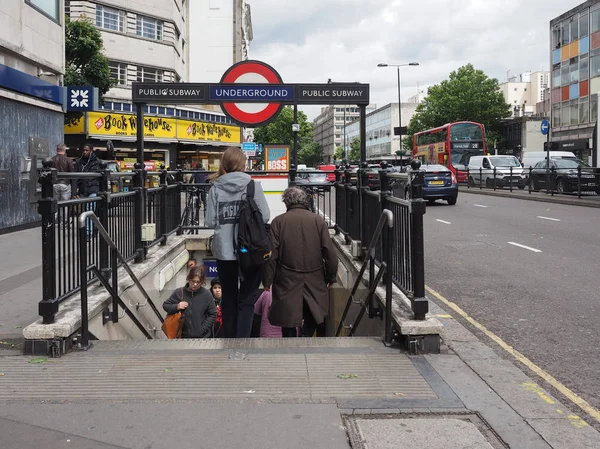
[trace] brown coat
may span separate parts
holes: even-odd
[[[272,325],[286,327],[300,327],[303,319],[303,302],[306,301],[317,323],[322,323],[329,312],[329,292],[327,284],[335,282],[337,273],[338,261],[326,223],[322,217],[300,206],[292,206],[286,213],[275,218],[271,225],[271,232],[273,251],[272,257],[265,270],[263,280],[265,288],[272,287],[272,303],[269,316]]]

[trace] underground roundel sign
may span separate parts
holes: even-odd
[[[276,70],[264,62],[252,60],[246,60],[233,65],[222,75],[220,87],[226,91],[229,84],[235,84],[240,86],[233,95],[231,91],[227,92],[229,97],[234,96],[240,100],[236,102],[224,101],[221,104],[224,112],[234,121],[241,125],[253,127],[265,124],[278,115],[284,104],[272,100],[282,94],[282,89],[278,89],[277,85],[283,84],[281,77]],[[255,89],[244,89],[243,86],[248,85],[265,84],[265,88]],[[256,100],[265,98],[265,103],[260,103]]]

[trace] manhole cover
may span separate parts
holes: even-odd
[[[344,422],[352,449],[394,449],[400,447],[404,449],[461,449],[473,447],[480,449],[504,449],[508,447],[478,413],[473,413],[402,413],[400,414],[385,414],[344,416]]]

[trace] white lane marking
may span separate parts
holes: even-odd
[[[489,207],[485,205],[483,205],[477,204],[473,204],[474,207],[487,208]]]
[[[438,221],[438,222],[450,225],[452,223],[450,222],[438,219],[435,220]]]
[[[537,216],[537,218],[546,220],[559,222],[562,220],[554,218],[553,218],[542,216]]]
[[[539,253],[543,252],[541,250],[526,246],[518,243],[513,242],[509,242],[507,243],[521,248],[526,249],[533,252]]]

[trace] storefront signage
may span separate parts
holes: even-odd
[[[239,144],[241,139],[241,131],[239,127],[215,124],[204,122],[200,122],[177,119],[177,131],[176,136],[178,140],[209,141]]]
[[[563,141],[554,142],[554,149],[566,151],[579,151],[588,149],[589,143],[588,139],[577,139],[579,140]]]
[[[113,136],[136,137],[137,129],[137,119],[135,115],[131,114],[108,113],[98,112],[90,112],[87,117],[88,125],[88,134],[91,136]],[[157,138],[176,139],[176,118],[155,117],[147,116],[144,120],[144,136]]]
[[[265,146],[265,166],[267,171],[285,171],[289,169],[289,146],[281,145],[275,145],[271,146]]]
[[[83,114],[75,120],[73,124],[69,123],[64,125],[64,134],[68,135],[79,134],[85,134],[85,115]]]
[[[134,82],[132,88],[132,99],[134,103],[165,103],[163,102],[184,104],[191,103],[204,102],[207,97],[207,84],[189,83],[146,83],[142,84]]]

